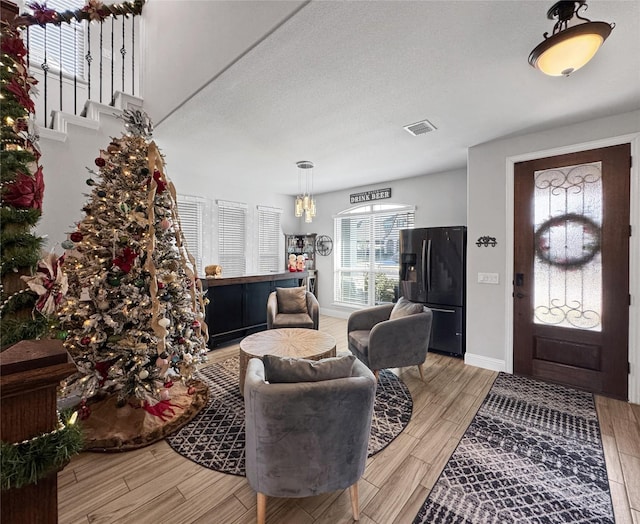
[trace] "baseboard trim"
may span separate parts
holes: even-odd
[[[470,365],[477,367],[494,371],[502,372],[506,372],[506,362],[500,359],[496,359],[476,354],[472,354],[467,352],[464,357],[465,364]]]
[[[332,309],[322,308],[321,306],[320,310],[320,314],[336,318],[348,319],[352,311],[347,311]]]

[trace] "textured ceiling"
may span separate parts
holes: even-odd
[[[311,1],[241,56],[229,57],[229,66],[198,91],[157,126],[155,135],[173,165],[188,167],[189,176],[204,184],[220,179],[235,187],[251,186],[290,195],[297,190],[295,161],[308,160],[315,162],[315,192],[325,192],[465,167],[468,147],[502,137],[532,132],[640,108],[640,1],[592,1],[585,17],[616,23],[616,27],[592,62],[566,79],[548,77],[528,66],[528,54],[554,26],[545,14],[552,2],[507,0],[499,1]],[[414,138],[402,126],[427,118],[438,130]]]

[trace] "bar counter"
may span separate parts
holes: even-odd
[[[213,349],[221,343],[237,339],[266,329],[266,305],[269,294],[278,287],[294,287],[302,285],[303,281],[308,275],[307,271],[297,272],[267,273],[233,277],[223,277],[217,278],[209,277],[201,279],[203,290],[207,290],[208,303],[205,318],[209,331],[209,348]]]

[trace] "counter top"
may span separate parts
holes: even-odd
[[[201,279],[203,283],[204,287],[213,287],[249,283],[275,281],[295,278],[302,279],[308,276],[308,271],[296,272],[287,272],[275,273],[268,273],[231,277],[224,277],[220,278],[206,277]]]

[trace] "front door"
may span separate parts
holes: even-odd
[[[515,165],[514,272],[514,373],[565,384],[626,400],[628,375],[630,188],[630,144],[615,146],[523,162]]]

